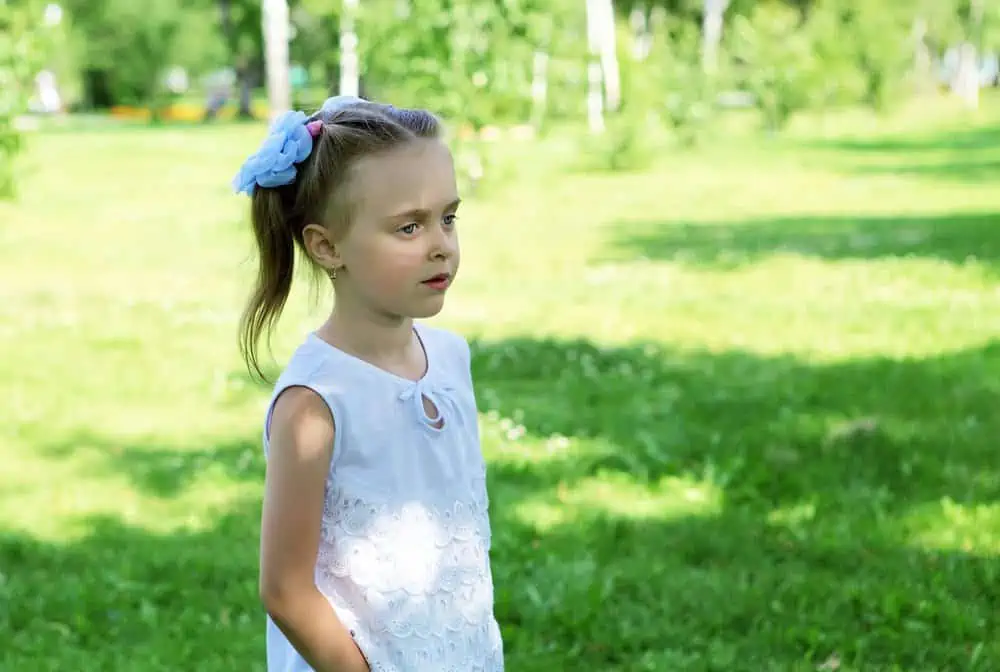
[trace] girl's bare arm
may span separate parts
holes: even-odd
[[[318,550],[325,484],[333,448],[335,432],[334,421],[326,404],[315,392],[303,387],[292,387],[281,394],[275,404],[270,425],[269,450],[265,481],[260,557],[260,593],[264,606],[274,622],[305,660],[318,672],[368,672],[368,666],[361,652],[327,600],[314,584],[314,567]]]

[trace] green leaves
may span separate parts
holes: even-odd
[[[16,125],[18,116],[25,112],[35,72],[40,62],[41,45],[38,30],[40,11],[31,3],[19,3],[15,5],[0,1],[0,198],[12,198],[15,193],[16,172],[15,159],[22,146],[22,137]]]
[[[65,4],[73,25],[82,70],[104,72],[114,103],[159,106],[165,93],[161,85],[161,79],[167,67],[177,65],[199,70],[211,64],[223,65],[225,61],[219,30],[219,8],[216,2],[209,0],[150,0],[139,3],[128,0],[105,0],[96,3],[89,0],[68,0]]]
[[[808,107],[814,98],[818,79],[823,74],[810,38],[801,28],[802,18],[797,10],[778,4],[763,4],[758,6],[747,16],[738,16],[734,19],[732,43],[733,55],[743,63],[741,70],[745,73],[743,84],[754,97],[768,129],[777,130],[783,127],[795,111]]]

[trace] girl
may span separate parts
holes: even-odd
[[[413,322],[438,314],[460,265],[455,220],[459,202],[451,153],[439,137],[439,122],[430,113],[335,96],[312,117],[294,111],[277,118],[259,151],[248,159],[233,182],[236,189],[251,196],[253,227],[260,257],[259,273],[242,323],[241,350],[249,366],[262,377],[256,345],[279,317],[292,283],[295,248],[331,279],[336,305],[326,322],[304,339],[277,380],[264,422],[263,443],[267,459],[260,554],[260,591],[267,614],[267,667],[270,672],[385,672],[502,671],[504,654],[494,614],[485,467],[481,454],[467,343],[457,335]]]

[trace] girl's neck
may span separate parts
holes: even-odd
[[[318,331],[321,336],[343,350],[351,354],[376,363],[396,364],[407,362],[412,355],[415,341],[413,330],[413,322],[411,318],[394,317],[363,310],[335,309],[328,320]]]

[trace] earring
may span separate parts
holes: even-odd
[[[328,270],[328,274],[331,280],[331,281],[335,281],[337,277],[337,271],[336,267],[334,267]]]

